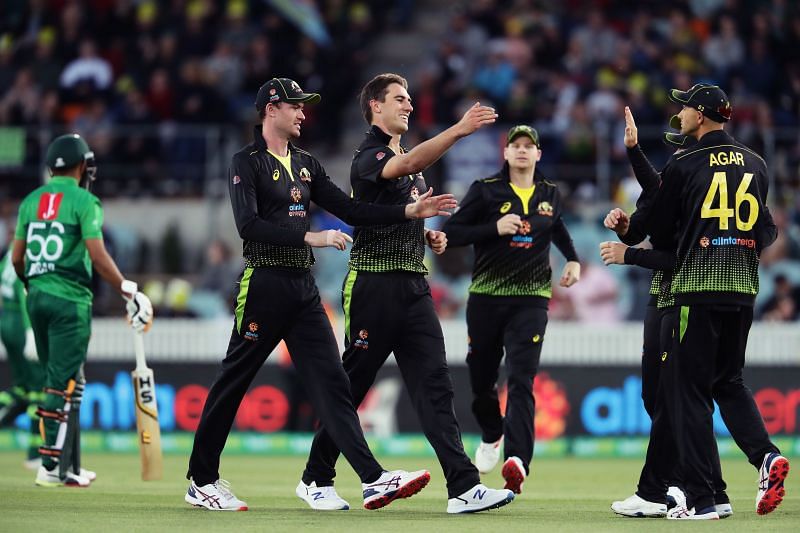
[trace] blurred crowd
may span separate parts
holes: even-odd
[[[569,208],[566,219],[584,263],[584,281],[568,291],[554,291],[552,317],[567,320],[641,318],[650,278],[642,269],[602,267],[595,247],[612,236],[601,225],[602,216],[612,204],[631,209],[638,194],[622,145],[622,106],[629,104],[639,125],[642,145],[658,168],[670,152],[658,141],[676,107],[665,99],[668,88],[687,88],[700,81],[717,83],[726,90],[735,107],[729,131],[765,157],[773,174],[770,201],[781,236],[762,256],[762,290],[756,314],[768,320],[798,320],[800,294],[800,4],[791,0],[478,0],[459,2],[429,1],[325,0],[297,3],[272,0],[6,0],[0,20],[0,196],[17,200],[36,184],[27,177],[40,171],[41,152],[52,136],[66,130],[85,134],[103,170],[96,191],[103,197],[141,195],[202,197],[209,182],[219,182],[230,154],[247,141],[257,87],[277,73],[297,80],[305,90],[323,93],[323,101],[304,123],[302,144],[322,157],[351,153],[353,147],[340,145],[345,130],[362,131],[363,122],[342,123],[345,109],[352,105],[365,76],[387,63],[373,52],[383,30],[412,34],[414,50],[400,51],[414,60],[390,67],[408,76],[415,109],[407,141],[411,146],[456,120],[475,98],[497,107],[504,125],[530,123],[540,131],[544,150],[540,168],[561,187]],[[172,272],[156,269],[153,290],[176,315],[227,309],[232,284],[214,285],[239,267],[238,255],[214,242],[205,250],[186,251],[193,257],[170,287]],[[472,261],[468,250],[453,250],[431,259],[433,294],[442,317],[462,314]],[[334,307],[347,260],[339,256],[320,259],[319,285]],[[448,190],[445,162],[425,171],[428,180]],[[304,32],[277,5],[307,9]],[[598,167],[607,165],[607,186],[599,186]],[[315,214],[315,227],[328,227],[330,220]],[[201,299],[205,293],[220,295],[216,303]],[[554,253],[554,272],[561,268]]]

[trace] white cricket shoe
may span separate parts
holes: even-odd
[[[789,469],[789,463],[787,459],[781,455],[775,452],[766,454],[759,470],[759,486],[756,498],[756,510],[758,515],[765,515],[775,510],[782,501],[785,495],[784,481],[788,475]]]
[[[698,511],[694,508],[688,509],[684,506],[677,506],[667,512],[667,519],[672,520],[719,520],[721,516],[716,512],[715,505]]]
[[[520,494],[522,491],[522,487],[526,476],[526,472],[522,460],[515,456],[512,456],[506,460],[502,468],[502,476],[505,480],[504,489],[510,490],[516,494]]]
[[[371,510],[378,509],[390,504],[393,500],[411,497],[421,491],[430,482],[430,473],[426,470],[410,472],[402,470],[384,472],[374,483],[362,483],[364,502],[364,508]]]
[[[502,437],[495,442],[489,443],[481,441],[475,453],[475,466],[481,474],[488,474],[495,468],[500,456],[500,450],[503,439]]]
[[[72,472],[67,472],[66,478],[62,480],[59,475],[58,467],[57,466],[52,470],[48,470],[42,465],[38,468],[35,485],[45,487],[57,487],[61,486],[83,488],[87,487],[91,484],[89,480]]]
[[[203,486],[197,486],[192,480],[185,496],[186,502],[197,507],[202,507],[214,511],[247,511],[248,507],[246,503],[235,496],[230,489],[230,483],[222,479],[218,479],[217,481]]]
[[[80,468],[79,472],[79,476],[80,476],[87,479],[91,482],[93,482],[97,479],[97,475],[96,472],[82,468]],[[74,473],[74,470],[71,470],[72,473]]]
[[[296,489],[296,495],[307,503],[312,509],[324,511],[335,510],[349,510],[349,503],[340,497],[333,486],[318,487],[314,481],[308,486],[301,480]]]
[[[677,506],[682,506],[686,507],[686,498],[685,494],[679,487],[675,486],[669,486],[667,492],[667,507],[670,508]]]
[[[614,501],[611,505],[612,511],[622,516],[638,518],[660,518],[667,515],[667,508],[666,504],[652,502],[645,500],[636,494],[633,495],[621,501]]]
[[[724,519],[729,517],[733,515],[733,511],[732,506],[729,502],[724,504],[715,504],[715,510],[719,516],[720,519]]]
[[[482,484],[478,484],[455,498],[448,499],[447,513],[453,514],[466,513],[474,513],[497,508],[504,506],[512,502],[515,496],[512,491],[505,489],[500,490],[496,489],[491,489]]]

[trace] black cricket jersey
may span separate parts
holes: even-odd
[[[427,274],[428,270],[423,263],[425,254],[424,220],[416,219],[387,225],[359,226],[354,229],[354,241],[350,256],[349,269],[357,271],[380,272],[403,271]],[[413,203],[428,190],[422,173],[391,179],[380,177],[383,169],[389,160],[396,155],[388,145],[392,137],[376,126],[372,126],[354,155],[351,165],[351,182],[353,198],[382,205],[403,206]]]
[[[562,219],[561,201],[556,185],[546,180],[537,169],[534,178],[534,191],[526,203],[512,188],[507,163],[500,172],[490,177],[475,181],[471,186],[457,211],[448,219],[443,228],[450,247],[474,244],[475,257],[470,294],[521,297],[534,297],[546,301],[552,294],[549,252],[552,241],[568,261],[579,261],[572,240]],[[522,220],[522,226],[515,235],[498,235],[496,222],[506,214],[517,214]]]
[[[655,237],[672,235],[677,227],[677,261],[671,287],[677,305],[704,304],[723,304],[752,306],[759,288],[758,269],[760,251],[775,240],[777,231],[766,204],[768,179],[766,163],[761,157],[722,130],[708,132],[692,147],[672,158],[662,172],[662,181],[647,221],[648,232]]]
[[[354,201],[335,185],[315,157],[290,143],[288,158],[278,158],[269,151],[262,135],[261,125],[254,128],[254,141],[235,154],[229,170],[229,188],[236,227],[243,241],[243,254],[246,267],[278,267],[307,269],[315,262],[311,247],[304,243],[304,237],[310,226],[308,210],[312,201],[349,224],[386,224],[405,220],[404,207],[378,206]]]

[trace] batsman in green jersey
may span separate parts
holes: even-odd
[[[11,248],[0,261],[0,299],[2,303],[2,313],[0,317],[0,339],[6,350],[11,374],[11,386],[8,390],[0,392],[0,427],[11,426],[18,416],[27,410],[31,421],[31,439],[25,465],[35,469],[39,464],[38,448],[40,443],[36,406],[41,400],[44,377],[44,371],[36,356],[25,301],[25,292],[21,282],[14,271],[11,261]]]
[[[53,176],[48,183],[29,194],[20,205],[12,254],[14,269],[28,289],[27,305],[39,358],[45,370],[44,399],[38,410],[44,443],[39,449],[43,462],[37,473],[36,485],[50,487],[63,485],[86,487],[97,475],[80,467],[80,407],[85,380],[83,374],[91,328],[92,293],[91,288],[92,267],[127,300],[128,317],[135,330],[144,331],[152,322],[152,306],[147,296],[139,292],[134,282],[125,280],[104,246],[102,234],[103,212],[99,199],[88,190],[96,172],[93,153],[85,141],[75,133],[55,138],[46,151],[46,164]]]

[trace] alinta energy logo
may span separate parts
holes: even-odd
[[[297,186],[293,186],[290,191],[290,195],[291,199],[294,203],[289,205],[289,217],[306,217],[306,212],[304,204],[300,203],[302,199],[302,194],[301,190]]]
[[[527,249],[533,247],[533,238],[529,235],[531,231],[531,224],[526,220],[522,220],[521,225],[518,231],[518,234],[513,236],[509,245],[514,248],[523,248]]]
[[[255,341],[259,339],[258,331],[259,327],[258,323],[254,322],[250,322],[248,325],[248,330],[244,333],[244,337],[246,340]]]
[[[534,422],[535,432],[535,438],[545,440],[557,438],[565,433],[570,406],[563,384],[552,379],[548,373],[540,373],[535,378],[532,391],[536,399]],[[500,403],[501,413],[506,414],[507,387],[505,383],[498,392]]]
[[[702,236],[699,241],[699,245],[703,248],[706,248],[710,246],[740,246],[748,248],[756,248],[756,241],[753,239],[745,239],[729,236],[730,237],[720,236],[710,239],[706,236]]]
[[[368,340],[368,330],[364,329],[361,329],[358,334],[358,337],[353,344],[355,348],[360,349],[368,349],[369,345]]]

